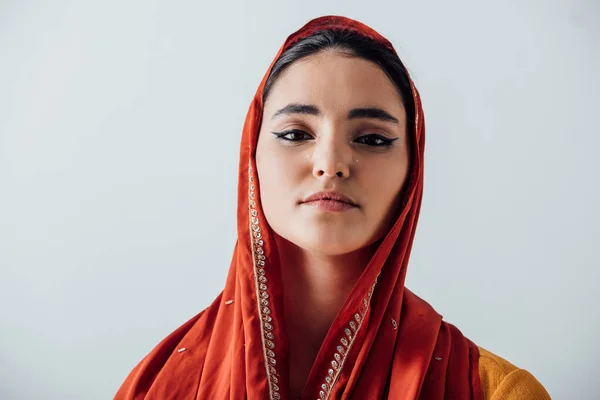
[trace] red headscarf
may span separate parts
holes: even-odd
[[[244,125],[241,143],[238,191],[238,236],[225,288],[212,305],[187,322],[158,344],[131,372],[117,393],[115,399],[288,399],[288,342],[283,324],[280,265],[272,231],[266,223],[260,201],[260,190],[254,158],[263,109],[262,93],[271,68],[282,53],[297,41],[323,29],[341,29],[355,31],[384,45],[395,53],[392,44],[372,29],[357,21],[337,16],[315,18],[287,38],[265,75],[250,106]],[[424,119],[419,95],[411,80],[415,111],[411,142],[413,146],[410,176],[407,183],[404,205],[396,222],[382,241],[333,323],[320,349],[308,378],[302,399],[481,399],[481,388],[478,372],[478,348],[447,322],[426,303],[404,287],[405,275],[420,209],[423,187]]]

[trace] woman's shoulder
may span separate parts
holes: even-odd
[[[480,356],[479,361],[479,371],[483,395],[483,399],[488,400],[516,400],[520,399],[535,400],[549,400],[550,396],[541,384],[530,372],[519,368],[502,358],[490,352],[483,348],[479,347]]]

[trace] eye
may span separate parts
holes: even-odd
[[[297,129],[292,129],[279,132],[271,132],[279,139],[286,141],[294,142],[298,142],[306,140],[311,140],[312,136],[305,132]]]
[[[384,147],[392,145],[393,142],[399,138],[395,138],[391,139],[377,134],[367,134],[354,139],[355,143],[363,144],[372,147]]]

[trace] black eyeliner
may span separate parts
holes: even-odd
[[[283,137],[290,134],[296,134],[310,136],[309,134],[304,131],[297,129],[288,129],[290,130],[286,130],[279,132],[270,132],[273,134],[279,139],[294,142],[306,140],[310,140],[308,139],[300,139],[296,140],[292,139],[287,139]]]
[[[387,147],[391,146],[393,142],[399,139],[400,138],[388,138],[382,135],[378,134],[368,134],[357,137],[352,141],[355,141],[362,138],[366,138],[370,136],[376,138],[374,139],[382,141],[382,143],[377,145],[370,145],[365,143],[361,143],[357,142],[359,144],[374,148],[379,147]]]

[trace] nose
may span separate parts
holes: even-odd
[[[312,156],[313,168],[313,175],[317,178],[336,178],[347,179],[350,175],[350,162],[352,158],[351,150],[348,145],[335,140],[332,138],[321,138],[317,143]]]

